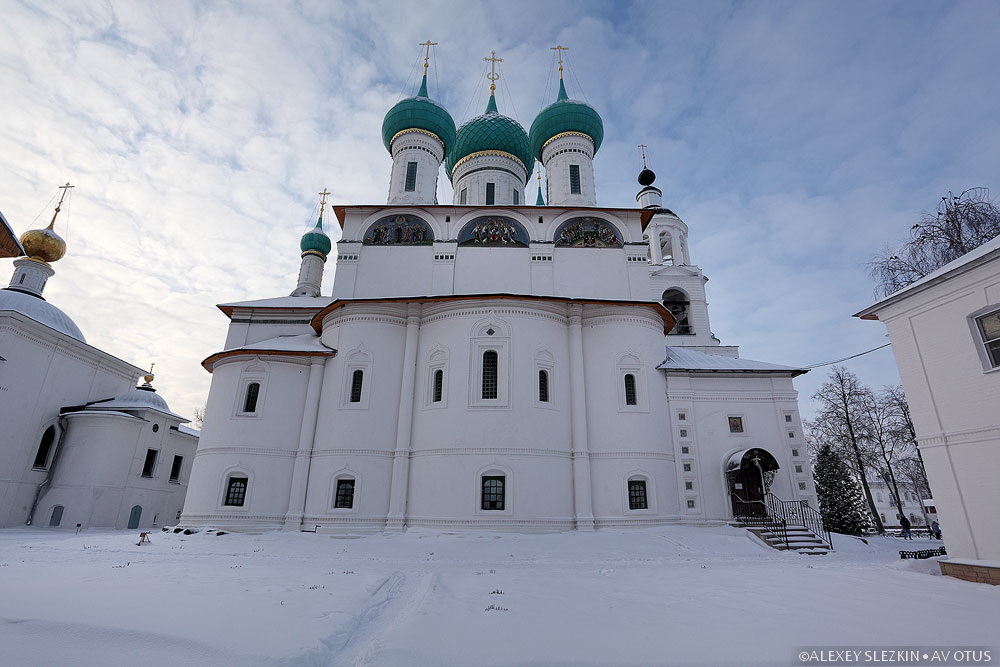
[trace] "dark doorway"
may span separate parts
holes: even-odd
[[[139,527],[140,519],[142,511],[141,506],[137,505],[132,507],[129,521],[128,525],[128,529],[135,529]]]
[[[778,463],[767,450],[760,448],[751,448],[732,455],[726,464],[726,471],[734,517],[760,517],[767,516],[766,496],[769,490],[775,472],[779,467]]]
[[[61,524],[61,520],[64,512],[64,506],[60,505],[55,505],[52,509],[49,525],[51,527],[57,527]]]

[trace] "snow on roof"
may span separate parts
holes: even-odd
[[[289,334],[226,350],[214,354],[203,360],[202,365],[211,372],[212,368],[216,362],[223,358],[243,354],[279,354],[307,356],[332,356],[336,354],[336,350],[325,346],[318,335],[311,333],[306,334]]]
[[[86,342],[82,332],[68,315],[58,308],[42,298],[17,291],[13,289],[0,289],[0,310],[10,310],[21,314],[60,333],[67,335],[81,342]]]
[[[322,309],[334,301],[334,297],[285,296],[263,299],[219,304],[216,306],[230,317],[234,309]]]
[[[704,372],[741,372],[790,373],[793,377],[809,371],[804,369],[751,360],[706,353],[678,347],[666,346],[666,359],[656,368],[666,370]]]
[[[172,412],[165,400],[150,388],[137,387],[120,396],[107,401],[100,401],[87,405],[86,410],[98,411],[147,410],[159,412],[182,421],[190,421]]]
[[[920,290],[932,283],[938,282],[946,275],[962,269],[967,266],[978,263],[982,260],[986,260],[987,256],[1000,251],[1000,235],[994,238],[975,249],[948,263],[927,275],[887,296],[871,306],[853,315],[865,319],[876,319],[875,314],[881,307],[895,301],[911,292]]]
[[[200,431],[186,426],[180,423],[177,430],[181,433],[189,435],[196,437],[200,437]]]

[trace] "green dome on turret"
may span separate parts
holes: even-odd
[[[541,160],[543,146],[552,138],[566,132],[576,132],[586,135],[594,141],[595,154],[602,144],[604,132],[602,119],[593,107],[583,102],[569,99],[562,79],[560,79],[558,96],[556,101],[543,109],[534,120],[529,131],[531,154]]]
[[[300,248],[303,253],[311,252],[321,254],[324,258],[329,254],[333,243],[322,227],[322,213],[321,213],[315,226],[303,235],[300,242]]]
[[[521,162],[526,172],[526,179],[531,175],[534,165],[527,134],[522,126],[515,120],[499,113],[496,104],[495,97],[491,94],[485,113],[464,123],[458,130],[456,142],[453,150],[446,157],[446,171],[450,178],[455,167],[464,157],[483,151],[501,151],[511,154]]]
[[[400,132],[409,129],[417,129],[432,133],[442,142],[446,153],[454,146],[456,137],[456,127],[453,119],[443,106],[428,97],[427,88],[427,77],[425,73],[420,88],[416,96],[401,100],[388,111],[384,118],[382,126],[383,143],[390,152],[392,139]]]

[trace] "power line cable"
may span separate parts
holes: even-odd
[[[835,364],[858,357],[865,355],[883,348],[888,347],[892,343],[886,343],[879,346],[841,359],[805,366],[803,367],[809,369],[816,368]]]

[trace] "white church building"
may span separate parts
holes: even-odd
[[[100,527],[146,529],[176,523],[182,509],[198,433],[183,426],[188,420],[172,412],[150,384],[154,378],[144,370],[87,343],[81,330],[65,312],[45,299],[42,290],[55,272],[51,264],[63,257],[67,245],[53,229],[62,199],[48,228],[25,231],[18,244],[8,243],[9,255],[17,257],[9,286],[0,290],[0,528],[29,525],[66,528]],[[136,387],[139,376],[146,376],[143,385]],[[5,220],[1,232],[10,230]]]
[[[323,228],[326,190],[316,226],[302,237],[300,277],[292,295],[219,305],[231,322],[223,349],[202,362],[213,377],[181,525],[242,530],[279,529],[343,533],[400,530],[408,526],[537,531],[730,522],[738,502],[764,503],[764,495],[816,508],[816,498],[792,380],[805,370],[739,358],[737,346],[723,346],[711,333],[704,275],[688,253],[688,225],[662,205],[652,170],[642,170],[636,207],[600,207],[595,189],[594,160],[604,136],[602,119],[590,105],[569,98],[560,74],[558,98],[538,114],[527,133],[517,121],[500,113],[492,89],[485,112],[457,128],[445,108],[428,97],[426,61],[420,92],[392,106],[383,120],[382,139],[392,158],[387,205],[331,205],[340,232],[332,289],[322,290],[323,269],[334,245]],[[537,158],[544,167],[545,189],[530,206],[524,196]],[[454,188],[454,201],[439,205],[435,194],[442,165]]]

